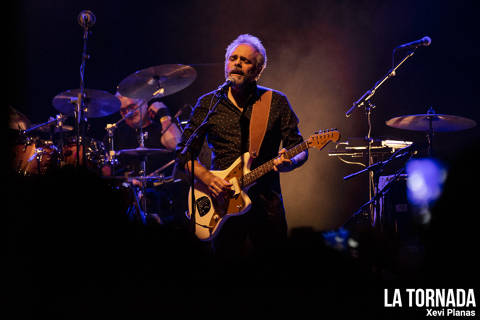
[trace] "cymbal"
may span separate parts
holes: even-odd
[[[117,155],[121,156],[140,157],[162,154],[172,153],[173,152],[167,149],[156,148],[152,148],[138,147],[139,148],[131,149],[123,149],[116,152]]]
[[[166,64],[151,67],[137,71],[121,81],[117,88],[120,94],[127,97],[146,100],[156,97],[162,97],[170,95],[179,91],[189,86],[196,79],[196,72],[194,68],[188,65],[174,64]]]
[[[31,121],[23,114],[11,106],[9,106],[9,128],[11,129],[23,131],[28,129],[31,125]]]
[[[450,132],[463,130],[475,127],[476,123],[475,121],[467,118],[453,115],[449,115],[432,113],[425,114],[409,115],[396,117],[386,121],[386,125],[396,128],[415,131],[430,131],[430,123],[431,121],[433,132]]]
[[[121,103],[117,97],[105,91],[93,89],[85,89],[86,97],[85,101],[86,109],[86,118],[98,118],[107,116],[119,111]],[[61,93],[54,97],[52,102],[55,109],[68,116],[73,116],[80,91],[80,89],[72,89]]]

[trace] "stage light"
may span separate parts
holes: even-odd
[[[427,208],[432,204],[440,197],[447,175],[447,171],[444,165],[436,159],[428,158],[421,159],[413,159],[406,163],[407,181],[407,196],[410,203],[415,206],[423,208]]]

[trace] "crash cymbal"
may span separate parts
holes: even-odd
[[[12,129],[22,131],[27,130],[31,125],[31,121],[23,114],[11,106],[9,106],[9,128]]]
[[[183,89],[190,85],[196,78],[196,72],[194,68],[188,65],[174,64],[163,65],[155,66],[140,70],[130,75],[121,81],[117,88],[120,94],[127,97],[139,99],[148,100],[154,97],[162,97],[170,95]]]
[[[415,131],[430,131],[430,122],[434,132],[447,132],[458,131],[468,129],[476,126],[476,121],[463,117],[450,115],[431,113],[425,114],[409,115],[396,117],[386,121],[386,125],[396,128]]]
[[[142,157],[160,154],[165,154],[173,152],[167,149],[156,148],[152,148],[138,147],[140,148],[130,149],[123,149],[116,152],[117,155],[122,156],[138,157]]]
[[[86,95],[85,104],[87,108],[86,113],[86,118],[98,118],[107,116],[119,111],[121,103],[117,97],[105,91],[92,89],[85,89]],[[61,93],[54,97],[52,102],[55,109],[68,116],[73,116],[80,91],[80,89],[72,89]]]

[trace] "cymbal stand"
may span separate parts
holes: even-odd
[[[428,114],[432,115],[427,117],[429,124],[429,129],[426,136],[427,140],[428,150],[428,156],[431,157],[433,156],[433,135],[434,137],[433,121],[434,121],[436,117],[435,115],[435,111],[431,106],[427,112],[427,114]]]
[[[373,165],[372,147],[373,140],[371,136],[372,127],[371,116],[371,112],[375,107],[370,100],[366,103],[365,111],[367,116],[368,130],[367,134],[366,139],[368,143],[367,147],[368,165],[369,167]],[[369,170],[368,184],[369,186],[369,200],[371,201],[370,205],[369,204],[370,221],[372,225],[375,225],[376,219],[374,203],[372,200],[375,196],[376,189],[375,186],[375,171]]]
[[[375,107],[371,101],[377,90],[389,79],[396,75],[396,70],[409,58],[414,55],[416,48],[408,53],[396,66],[394,62],[392,67],[384,77],[375,83],[373,87],[365,92],[358,100],[354,102],[351,108],[345,114],[347,118],[351,116],[352,112],[356,109],[365,106],[365,111],[367,116],[368,126],[368,133],[366,137],[368,144],[368,167],[373,166],[373,160],[371,150],[371,146],[372,142],[371,135],[372,126],[371,121],[371,112]],[[369,171],[369,203],[369,218],[371,226],[375,226],[377,220],[374,206],[376,189],[373,171]],[[393,50],[393,57],[398,47]],[[362,211],[365,206],[362,206]]]
[[[146,215],[148,215],[147,210],[146,187],[146,168],[147,156],[145,155],[141,157],[141,158],[139,175],[142,176],[141,189],[142,194],[141,199],[141,205],[142,203],[141,209],[143,206],[143,211],[139,210],[140,216],[141,214],[142,222],[145,223],[146,221]],[[139,129],[140,129],[139,145],[140,149],[145,147],[145,134],[148,134],[148,132],[144,133],[143,128],[143,110],[141,110],[142,114],[142,123]]]
[[[112,175],[115,175],[115,168],[118,163],[118,161],[116,158],[114,139],[114,130],[118,128],[118,125],[122,123],[127,118],[131,116],[132,116],[135,111],[136,110],[133,110],[129,112],[117,122],[112,124],[107,124],[106,128],[104,129],[107,131],[108,137],[109,149],[108,162],[110,165],[112,169]]]

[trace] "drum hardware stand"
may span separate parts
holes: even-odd
[[[380,87],[389,79],[396,75],[396,70],[409,58],[414,55],[416,48],[413,48],[396,66],[393,62],[393,66],[383,78],[375,83],[373,87],[365,92],[358,100],[354,102],[351,108],[345,114],[348,119],[354,110],[363,106],[365,106],[365,111],[367,115],[368,129],[368,133],[366,137],[368,144],[367,152],[368,152],[368,169],[373,165],[373,160],[371,150],[372,141],[371,136],[372,127],[371,120],[371,110],[375,108],[371,101],[370,101]],[[374,172],[369,170],[369,201],[367,202],[369,206],[369,221],[372,228],[376,223],[376,216],[374,208],[374,200],[376,197],[376,190],[374,178],[375,176]],[[392,56],[394,56],[396,51],[399,47],[398,47],[393,50]],[[366,205],[362,205],[360,212],[364,209]]]
[[[141,158],[140,166],[140,170],[139,174],[143,179],[141,183],[141,193],[142,191],[141,203],[143,206],[143,211],[139,210],[142,220],[143,223],[146,223],[147,208],[146,189],[146,166],[147,156],[143,155]],[[142,119],[142,124],[140,127],[140,148],[144,148],[145,146],[144,145],[145,135],[148,135],[148,132],[143,133],[143,121]]]
[[[106,129],[108,133],[109,151],[108,162],[112,168],[112,176],[116,172],[115,168],[118,163],[116,156],[114,140],[114,130],[117,129],[118,125],[125,120],[125,118],[132,115],[136,110],[131,111],[124,117],[115,123],[113,124],[107,124]],[[142,199],[140,199],[139,194],[138,188],[134,185],[132,181],[128,181],[128,186],[131,190],[133,194],[135,202],[135,208],[138,213],[143,224],[146,224],[146,212],[142,208],[142,202],[145,208],[146,203],[145,194],[145,190],[142,185]],[[142,133],[141,143],[143,146],[143,135]],[[141,170],[145,170],[145,166],[143,165]],[[145,199],[145,201],[142,200]]]
[[[432,116],[427,117],[429,124],[429,129],[426,136],[427,140],[428,152],[428,156],[431,157],[433,156],[433,139],[434,133],[433,126],[433,122],[437,117],[433,115],[436,114],[433,108],[434,107],[430,107],[428,111],[426,113]]]
[[[142,223],[146,223],[147,210],[146,187],[147,176],[146,173],[146,168],[147,156],[145,155],[141,157],[140,170],[139,174],[142,178],[141,187],[137,188],[132,182],[128,182],[131,188],[134,195],[135,201],[135,206],[140,216]],[[109,147],[109,157],[108,162],[113,168],[118,164],[118,160],[116,158],[115,146],[114,141],[114,130],[117,129],[119,124],[123,122],[127,118],[133,115],[136,110],[132,110],[125,115],[120,120],[113,124],[107,124],[106,129],[108,133]],[[141,124],[139,130],[139,147],[144,148],[145,143],[145,139],[149,132],[143,132],[143,124]],[[140,109],[147,102],[143,102],[139,106]],[[140,192],[141,196],[138,196]],[[143,114],[142,117],[143,120]]]
[[[139,197],[139,193],[138,188],[133,185],[133,183],[129,183],[133,193],[135,201],[135,206],[143,224],[146,224],[146,219],[147,213],[142,208],[142,204],[145,205],[145,197],[144,188],[143,186],[144,182],[142,182],[142,190],[141,198]]]
[[[373,176],[383,171],[386,165],[387,165],[394,160],[408,156],[407,161],[415,154],[417,150],[416,145],[413,144],[398,150],[391,155],[387,160],[378,162],[371,165],[357,172],[344,177],[343,179],[347,180],[354,177],[367,171]],[[370,210],[375,210],[378,200],[383,196],[390,190],[391,186],[404,172],[405,169],[403,165],[394,175],[392,179],[379,191],[372,194],[369,200],[365,203],[352,215],[351,219],[359,214],[361,214],[366,207],[368,206]],[[381,224],[380,227],[384,227]]]
[[[67,117],[61,114],[56,115],[56,118],[49,119],[49,121],[39,124],[29,128],[29,129],[22,131],[23,136],[24,135],[28,134],[32,131],[33,131],[42,127],[52,125],[53,123],[57,123],[56,124],[55,126],[61,129],[63,127],[63,123],[66,118]]]
[[[107,124],[106,128],[104,129],[108,132],[109,153],[107,162],[109,163],[112,168],[112,175],[115,175],[115,168],[118,163],[118,161],[116,158],[115,148],[114,141],[114,130],[117,129],[118,125],[124,121],[126,117],[132,115],[134,111],[130,111],[126,116],[121,118],[120,120],[113,124]]]

